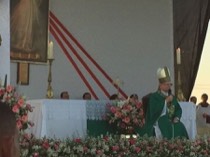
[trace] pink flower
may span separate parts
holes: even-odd
[[[116,112],[116,108],[112,106],[111,106],[110,110],[113,114],[114,113]]]
[[[24,133],[24,138],[28,140],[30,140],[31,136],[30,135],[26,133],[25,135]]]
[[[117,111],[115,114],[115,117],[119,118],[123,115],[121,113]]]
[[[10,93],[11,91],[12,93],[13,87],[10,85],[9,85],[6,87],[6,91]]]
[[[20,106],[21,108],[24,104],[24,99],[22,98],[21,97],[18,101],[19,108]]]
[[[84,153],[85,152],[89,151],[88,150],[88,149],[85,145],[83,148]]]
[[[11,98],[11,96],[10,95],[6,95],[4,98],[6,102],[9,102]]]
[[[39,157],[39,152],[38,154],[37,152],[33,154],[33,157]]]
[[[100,150],[96,150],[96,154],[98,155],[102,155],[104,153]]]
[[[144,113],[142,109],[139,111],[139,115],[142,116],[144,115]]]
[[[54,149],[57,151],[59,148],[59,144],[54,144]]]
[[[122,121],[126,123],[127,125],[130,121],[130,117],[125,117]]]
[[[139,124],[139,122],[137,118],[135,118],[134,117],[133,122],[137,127]]]
[[[140,102],[139,101],[136,105],[136,108],[139,109],[142,107],[142,103]]]
[[[4,95],[5,91],[4,89],[0,89],[0,96]]]
[[[20,120],[17,120],[16,123],[18,129],[21,129],[22,128],[22,124]]]
[[[28,121],[28,115],[23,115],[21,118],[21,119],[24,123]]]
[[[15,113],[19,113],[19,106],[17,104],[12,107],[12,111]]]
[[[126,105],[125,104],[124,109],[130,111],[132,110],[132,106],[130,105]]]

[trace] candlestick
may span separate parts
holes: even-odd
[[[54,42],[50,41],[48,47],[48,59],[54,59],[53,45],[53,43]]]
[[[177,59],[177,64],[181,64],[181,49],[179,48],[178,47],[176,51]]]
[[[179,68],[181,67],[178,67],[178,85],[177,98],[179,101],[186,101],[186,97],[185,99],[182,89],[181,77],[180,70]]]
[[[52,79],[52,73],[51,75],[52,72],[51,71],[52,63],[54,59],[48,59],[49,61],[49,68],[48,81],[48,85],[46,97],[50,99],[54,97],[53,90],[51,85]]]

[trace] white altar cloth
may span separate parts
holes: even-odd
[[[33,133],[37,138],[41,138],[45,136],[49,138],[56,138],[63,139],[67,137],[71,138],[74,137],[85,137],[87,128],[86,109],[85,105],[86,105],[85,101],[70,100],[65,100],[45,99],[42,99],[38,100],[31,100],[27,101],[33,108],[33,112],[29,114],[29,120],[30,120],[35,123],[35,126],[31,128],[27,131],[30,133]]]
[[[196,135],[197,135],[196,120],[196,105],[191,102],[179,102],[180,105],[182,109],[182,116],[180,120],[182,121],[186,128],[190,139],[195,139]]]
[[[34,133],[35,137],[40,138],[45,136],[51,138],[58,138],[63,139],[67,137],[71,138],[72,137],[85,137],[87,130],[87,119],[100,120],[100,116],[104,116],[106,111],[105,107],[107,103],[111,101],[94,101],[74,100],[70,100],[48,99],[41,99],[39,100],[31,100],[27,101],[34,109],[33,113],[29,113],[29,120],[35,123],[35,126],[30,129],[28,133]],[[187,130],[190,139],[195,139],[197,133],[196,124],[196,107],[193,103],[189,102],[179,102],[182,109],[182,116],[180,120],[183,122]]]

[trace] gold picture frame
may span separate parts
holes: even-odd
[[[11,0],[10,3],[10,22],[11,20],[10,29],[10,58],[12,61],[19,62],[42,63],[47,63],[48,36],[48,24],[49,18],[48,20],[49,12],[49,0],[30,0],[26,3],[21,0]]]
[[[19,62],[17,68],[17,84],[24,85],[29,85],[29,63],[25,63]]]

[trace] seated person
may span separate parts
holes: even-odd
[[[119,100],[118,94],[115,94],[111,95],[109,99],[112,100]]]
[[[134,103],[139,101],[138,96],[137,94],[133,94],[129,97],[129,101]]]
[[[16,120],[15,115],[10,108],[9,105],[6,104],[0,101],[0,157],[19,157],[20,155],[19,149],[18,134],[18,130],[16,126]]]
[[[70,98],[69,95],[68,91],[63,91],[62,93],[61,91],[60,98],[63,99],[69,99]]]
[[[178,137],[189,138],[188,135],[187,131],[184,125],[180,120],[180,119],[182,115],[182,109],[179,104],[175,96],[171,94],[170,89],[171,91],[171,82],[170,75],[169,71],[167,67],[162,68],[158,69],[157,73],[159,81],[159,83],[158,90],[150,95],[149,97],[149,101],[147,107],[146,120],[145,118],[146,124],[145,122],[146,132],[148,136],[155,136],[159,139],[166,138],[166,139],[170,139]]]
[[[85,92],[83,95],[83,100],[91,100],[91,94],[89,92]]]

